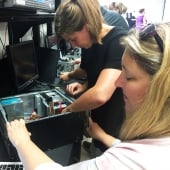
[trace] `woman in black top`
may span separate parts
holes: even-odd
[[[74,77],[74,76],[79,74],[87,76],[87,81],[83,84],[78,83],[74,83],[67,86],[67,90],[74,95],[84,91],[84,93],[79,97],[71,104],[62,111],[64,112],[78,112],[82,111],[91,110],[91,115],[92,119],[100,125],[108,134],[118,137],[120,128],[122,123],[124,119],[124,104],[122,95],[122,91],[116,87],[115,83],[121,72],[121,57],[124,51],[123,47],[120,45],[119,41],[120,37],[126,34],[126,31],[120,28],[111,26],[105,24],[100,10],[100,6],[97,0],[68,0],[61,3],[56,12],[55,21],[55,29],[58,41],[63,38],[68,41],[69,41],[72,47],[78,47],[82,48],[82,59],[81,63],[80,68],[70,73],[70,77]],[[95,147],[99,152],[99,154],[92,154],[95,156],[99,155],[106,149],[105,145],[98,141],[92,140]]]

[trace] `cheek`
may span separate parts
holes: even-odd
[[[136,99],[136,103],[138,103],[142,102],[144,97],[146,93],[146,89],[144,88],[139,88],[141,89],[137,89],[136,94],[137,95],[133,97]]]
[[[91,47],[92,45],[91,41],[88,39],[86,38],[88,37],[83,38],[83,36],[81,40],[77,42],[77,46],[81,47],[82,48],[86,48],[86,49]]]
[[[91,41],[90,35],[87,33],[80,36],[82,37],[79,37],[79,40],[83,43],[90,43]]]
[[[129,111],[134,111],[135,108],[142,102],[147,90],[148,85],[147,87],[147,85],[143,85],[139,86],[131,86],[127,88],[126,89],[126,93],[127,91],[125,98],[126,109]]]

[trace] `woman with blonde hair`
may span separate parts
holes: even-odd
[[[100,156],[96,158],[64,167],[57,163],[56,163],[47,156],[31,141],[29,133],[26,128],[23,120],[17,120],[7,123],[7,131],[10,140],[16,148],[21,159],[24,164],[26,169],[30,169],[43,170],[43,169],[58,170],[85,170],[89,169],[96,170],[110,170],[119,169],[123,170],[132,169],[144,170],[142,169],[153,170],[170,169],[169,159],[170,155],[170,75],[170,23],[163,23],[155,25],[153,24],[147,26],[142,30],[131,29],[127,36],[122,39],[122,43],[126,48],[122,60],[122,72],[116,83],[116,85],[122,88],[124,97],[126,113],[126,118],[121,129],[120,136],[121,140],[113,137],[104,132],[97,123],[94,122],[90,119],[88,131],[97,139],[102,141],[109,149]]]

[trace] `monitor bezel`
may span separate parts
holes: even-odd
[[[38,79],[39,77],[38,65],[37,61],[35,48],[33,40],[27,40],[29,41],[25,41],[18,43],[14,43],[16,44],[6,46],[7,55],[9,63],[10,71],[11,75],[11,79],[15,89],[18,92],[20,92],[25,89]],[[35,71],[34,75],[31,75],[33,76],[22,84],[19,84],[17,78],[17,74],[16,70],[14,66],[14,59],[12,55],[12,52],[13,48],[17,48],[19,47],[21,48],[25,46],[23,45],[27,45],[30,44],[32,46],[33,54],[34,67]]]

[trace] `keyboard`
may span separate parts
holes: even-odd
[[[24,168],[22,162],[0,162],[0,170],[24,170]]]

